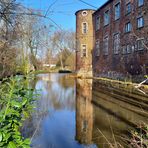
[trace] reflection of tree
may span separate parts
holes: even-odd
[[[68,108],[71,110],[73,110],[75,108],[74,87],[74,79],[67,78],[67,75],[51,74],[43,74],[45,75],[41,75],[37,76],[40,77],[36,85],[36,89],[40,89],[41,91],[41,98],[38,102],[39,107],[40,109],[45,111],[46,110],[53,110],[58,109],[58,110],[66,108]]]
[[[31,80],[29,84],[32,89],[35,90],[36,82],[37,84],[38,79],[39,78],[35,77],[32,79]]]
[[[31,88],[39,90],[40,94],[41,92],[40,100],[39,98],[36,102],[36,106],[37,106],[30,118],[25,121],[23,126],[21,130],[23,134],[24,137],[32,137],[37,127],[39,127],[37,130],[37,134],[35,135],[35,139],[38,133],[39,135],[41,128],[42,120],[43,120],[48,117],[46,116],[51,116],[54,111],[66,109],[74,111],[75,107],[74,88],[74,79],[72,79],[70,83],[66,82],[70,80],[71,79],[67,79],[65,75],[47,74],[41,74],[43,75],[39,75],[34,79],[35,80],[30,82],[30,86]],[[41,123],[39,122],[41,119]],[[59,80],[60,78],[60,82]]]
[[[65,75],[64,77],[62,76],[63,77],[59,77],[59,83],[62,87],[66,89],[66,88],[73,87],[74,86],[74,82],[72,78],[71,79],[69,75]]]
[[[77,87],[76,96],[76,139],[79,143],[84,144],[91,144],[92,142],[92,138],[93,120],[93,108],[91,103],[92,97],[92,80],[88,80],[84,79],[82,80],[77,80],[76,89]]]
[[[45,112],[39,112],[36,108],[34,113],[34,110],[33,112],[30,116],[29,114],[30,117],[25,120],[21,129],[21,134],[22,132],[23,137],[27,138],[27,137],[31,138],[35,131],[38,124],[38,122],[41,117],[43,118],[45,116]],[[36,85],[37,83],[40,79],[40,77],[35,77],[31,79],[27,78],[26,80],[25,78],[23,82],[24,86],[31,88],[33,91],[36,91]],[[37,104],[37,101],[39,100],[37,100],[34,102],[36,107]]]

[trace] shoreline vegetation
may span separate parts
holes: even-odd
[[[143,83],[141,83],[143,84],[129,81],[124,81],[112,79],[106,78],[96,77],[91,78],[100,82],[103,82],[113,84],[123,85],[125,88],[125,86],[129,87],[140,88],[140,87],[147,90],[148,92],[148,85],[147,85]]]
[[[30,79],[17,76],[3,79],[0,85],[0,147],[7,148],[29,148],[30,146],[31,140],[28,138],[24,138],[21,134],[20,130],[22,126],[24,120],[29,117],[35,107],[34,105],[34,101],[36,100],[38,95],[37,94],[29,85],[29,80]]]
[[[76,73],[72,73],[71,77],[74,77],[80,79],[92,79],[101,83],[110,84],[112,84],[112,86],[115,85],[120,85],[124,87],[129,87],[133,88],[138,89],[140,88],[145,89],[146,92],[148,92],[148,85],[142,82],[146,81],[147,83],[148,81],[148,80],[146,77],[144,81],[142,80],[143,81],[139,83],[135,82],[133,82],[130,80],[126,80],[126,78],[123,82],[123,80],[119,80],[110,78],[100,77],[86,77],[88,76],[84,77],[79,76],[78,77]]]

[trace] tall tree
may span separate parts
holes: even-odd
[[[65,66],[65,62],[68,57],[72,54],[74,54],[75,48],[75,33],[73,31],[69,30],[57,30],[59,31],[55,31],[51,39],[52,41],[53,49],[55,53],[56,53],[59,58],[59,61],[61,65],[61,67],[63,70]]]

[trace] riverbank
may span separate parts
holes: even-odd
[[[110,85],[114,87],[115,86],[119,86],[119,84],[121,88],[127,88],[128,90],[128,88],[132,89],[131,88],[135,89],[139,89],[145,92],[143,92],[144,93],[148,93],[148,85],[143,83],[141,83],[142,81],[140,83],[133,82],[125,79],[126,80],[118,80],[109,78],[99,77],[87,77],[87,76],[85,77],[77,76],[77,74],[75,73],[71,76],[79,79],[92,79],[101,83],[109,84]],[[146,81],[146,78],[145,79]]]
[[[129,88],[135,88],[135,89],[139,88],[144,89],[147,93],[148,91],[148,85],[144,84],[138,85],[141,83],[136,83],[128,81],[113,80],[113,79],[106,78],[96,77],[92,77],[93,80],[96,80],[100,82],[105,83],[112,84],[112,86],[117,85],[119,85],[124,88],[126,87]]]

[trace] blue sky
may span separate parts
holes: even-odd
[[[48,17],[49,17],[53,20],[60,26],[64,29],[70,29],[75,30],[75,12],[78,10],[87,8],[92,9],[93,9],[92,7],[87,5],[83,3],[78,0],[16,0],[24,4],[25,6],[39,10],[41,10],[43,14],[45,14],[48,8],[51,4],[53,4],[51,8],[50,7],[50,12],[48,13]],[[107,1],[108,0],[82,0],[98,8],[99,7]]]

